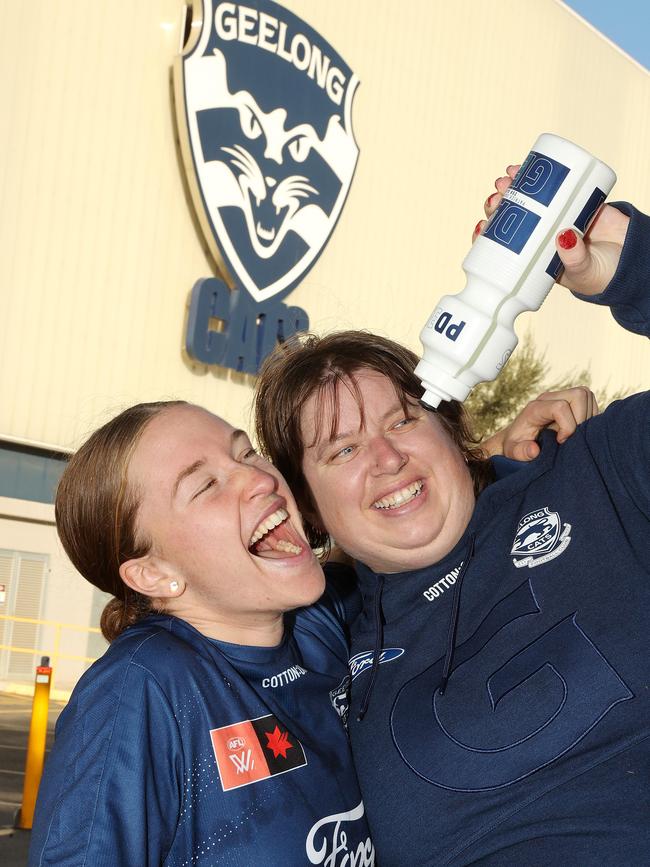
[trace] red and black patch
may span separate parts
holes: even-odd
[[[225,791],[243,786],[305,766],[307,761],[303,748],[299,740],[288,731],[274,715],[270,714],[253,720],[246,720],[222,727],[210,730],[210,735],[220,775],[222,788]]]

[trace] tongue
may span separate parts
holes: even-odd
[[[288,520],[270,531],[260,540],[251,547],[251,551],[257,556],[269,559],[279,559],[296,556],[302,553],[305,543],[292,528]]]

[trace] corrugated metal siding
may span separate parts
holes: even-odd
[[[0,583],[6,583],[6,601],[1,610],[3,614],[18,618],[39,619],[41,615],[44,591],[44,584],[49,562],[47,555],[5,551],[0,551]],[[37,647],[39,642],[39,624],[10,621],[0,621],[2,641],[0,643],[14,647],[27,649]],[[0,674],[23,679],[33,678],[37,660],[36,655],[14,651],[0,651]]]
[[[18,554],[16,558],[16,586],[14,596],[14,616],[35,619],[40,619],[43,596],[45,576],[49,559],[45,556]],[[12,646],[19,648],[37,648],[40,626],[37,624],[14,622],[11,641]],[[11,651],[9,654],[8,675],[32,678],[38,661],[35,655]]]
[[[0,433],[72,447],[115,409],[136,401],[180,396],[200,403],[246,426],[251,380],[223,369],[203,370],[183,358],[184,306],[193,281],[213,273],[185,195],[175,144],[169,77],[179,38],[181,3],[176,0],[37,1],[5,5],[0,36],[0,67],[3,92],[0,234]],[[650,211],[650,177],[646,169],[650,122],[650,77],[556,1],[411,0],[407,5],[387,0],[295,0],[285,3],[330,39],[360,77],[353,122],[362,153],[348,201],[327,250],[289,300],[308,311],[314,328],[365,327],[388,333],[416,347],[418,330],[440,294],[462,288],[460,264],[492,180],[509,160],[522,158],[540,131],[551,130],[577,140],[617,168],[620,179],[616,192]],[[650,351],[647,342],[619,332],[606,310],[589,308],[556,291],[539,314],[526,320],[557,371],[591,362],[596,383],[647,385]]]
[[[0,613],[7,616],[9,612],[9,606],[8,601],[10,597],[13,574],[13,567],[14,559],[12,553],[5,551],[0,551],[0,584],[4,585],[5,589],[5,600],[4,604],[0,605]],[[11,630],[11,625],[8,621],[0,620],[0,644],[7,644],[6,638]],[[3,656],[5,652],[0,652]]]

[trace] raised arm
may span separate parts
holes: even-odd
[[[556,248],[565,268],[558,282],[584,300],[609,306],[615,319],[627,329],[650,337],[650,218],[625,203],[602,206],[584,238],[572,227],[561,229],[556,238]],[[482,444],[487,455],[500,454],[520,460],[534,459],[540,451],[534,439],[545,426],[558,431],[558,440],[563,441],[571,435],[579,423],[597,414],[598,408],[592,393],[581,388],[545,393],[527,405],[511,424]],[[495,183],[496,192],[487,198],[483,206],[488,219],[497,208],[519,167],[512,164]],[[481,219],[474,229],[474,239],[486,224]]]

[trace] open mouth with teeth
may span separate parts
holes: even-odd
[[[372,505],[372,509],[383,510],[389,510],[398,508],[406,504],[420,495],[423,489],[424,485],[422,480],[418,480],[376,501]]]
[[[303,552],[306,543],[295,530],[290,522],[288,512],[283,508],[279,508],[260,523],[251,537],[249,544],[249,551],[259,557],[270,559],[280,559],[289,556],[298,556]]]

